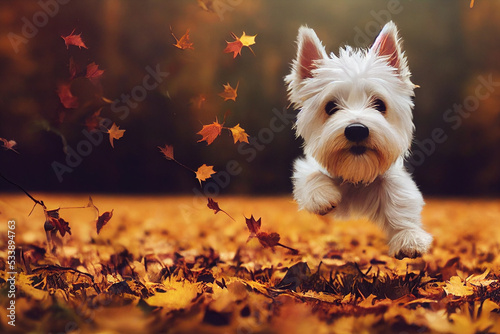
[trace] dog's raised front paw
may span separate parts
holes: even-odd
[[[433,240],[432,236],[420,228],[416,229],[408,229],[402,230],[393,235],[393,236],[389,243],[389,255],[393,256],[400,260],[406,257],[411,258],[416,258],[421,256],[428,251]]]
[[[304,209],[310,212],[322,215],[327,214],[333,210],[341,200],[341,195],[339,190],[331,178],[320,172],[316,172],[307,177],[307,181],[301,184],[301,187],[296,186],[294,190],[294,196],[299,205],[300,209]]]

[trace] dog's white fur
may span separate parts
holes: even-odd
[[[403,164],[404,158],[409,154],[414,128],[412,120],[412,100],[414,85],[410,80],[410,73],[395,24],[389,21],[383,28],[371,48],[364,50],[355,50],[350,47],[341,48],[338,57],[332,53],[329,57],[313,29],[305,27],[299,29],[297,58],[293,64],[291,73],[285,78],[288,87],[290,100],[299,111],[295,126],[297,135],[304,139],[304,157],[295,160],[293,177],[294,197],[300,208],[318,214],[332,213],[338,219],[364,216],[379,224],[389,237],[389,254],[398,258],[409,257],[413,258],[427,252],[433,237],[422,229],[421,212],[424,202],[422,195]],[[352,123],[361,123],[369,129],[369,136],[360,142],[349,141],[344,134],[345,128]],[[329,101],[336,101],[338,110],[330,116],[324,110]],[[375,109],[374,99],[381,99],[387,107],[383,113]],[[363,154],[353,154],[350,150],[354,145],[361,145],[366,149]]]

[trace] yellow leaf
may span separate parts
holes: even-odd
[[[187,281],[178,281],[180,282],[166,280],[164,283],[166,292],[162,293],[158,292],[154,295],[144,300],[150,305],[155,306],[162,307],[168,310],[175,310],[182,309],[186,308],[190,306],[193,299],[197,296],[199,288],[198,284],[194,284]]]
[[[111,146],[114,148],[113,139],[119,139],[123,137],[124,133],[127,130],[120,130],[118,125],[117,127],[115,123],[113,123],[113,124],[109,130],[108,131]]]
[[[214,169],[213,171],[213,166],[208,166],[205,164],[201,165],[196,172],[196,177],[199,181],[200,183],[211,177],[211,175],[215,173]]]
[[[452,276],[449,281],[443,288],[447,294],[452,294],[452,295],[460,297],[472,295],[474,292],[472,287],[466,286],[458,276]]]
[[[486,280],[486,278],[490,271],[489,267],[488,269],[486,269],[484,273],[480,275],[472,275],[467,278],[466,281],[468,283],[475,286],[488,286],[493,283],[498,281],[496,280]]]
[[[248,134],[246,134],[245,130],[239,126],[239,124],[237,124],[237,125],[228,129],[231,131],[234,141],[234,143],[240,142],[244,142],[249,143],[248,138]]]
[[[249,46],[255,44],[255,37],[258,35],[249,36],[245,34],[245,32],[244,31],[242,35],[239,39],[243,45],[244,46]]]

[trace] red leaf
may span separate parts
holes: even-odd
[[[71,230],[69,226],[69,223],[62,218],[59,217],[59,209],[54,209],[56,210],[51,210],[49,211],[45,210],[46,220],[44,226],[45,231],[59,231],[62,237],[64,237],[66,233],[66,232],[71,235]]]
[[[104,225],[106,225],[111,218],[112,218],[114,209],[110,212],[105,212],[100,216],[98,218],[96,225],[97,230],[97,234],[99,234],[100,230],[102,229]]]
[[[81,38],[81,34],[75,35],[73,34],[75,30],[76,29],[74,29],[71,34],[65,37],[63,36],[61,36],[64,40],[68,50],[70,45],[78,46],[79,48],[83,47],[83,48],[87,49],[87,47],[84,43]]]
[[[17,144],[15,140],[9,140],[2,138],[0,138],[0,140],[3,144],[4,149],[9,150],[11,150],[19,154],[14,148]]]
[[[241,49],[242,51],[243,43],[239,40],[235,40],[237,41],[230,42],[226,42],[227,44],[226,48],[224,50],[225,53],[229,53],[233,52],[233,57],[234,59],[237,55],[241,55]]]
[[[70,83],[66,83],[64,84],[59,85],[57,92],[61,102],[65,108],[77,108],[79,104],[78,105],[78,101],[77,97],[73,96],[70,89]]]
[[[75,62],[72,56],[71,58],[70,56],[69,65],[70,80],[75,78],[77,74],[78,70],[78,67]]]
[[[174,157],[174,155],[173,146],[170,145],[166,145],[163,147],[158,146],[158,147],[167,160],[175,160]]]
[[[274,232],[267,234],[269,233],[264,232],[260,232],[256,234],[259,241],[263,247],[271,247],[271,248],[278,245],[280,240],[280,236],[278,233]]]
[[[103,70],[99,70],[98,65],[95,64],[95,62],[90,63],[92,64],[87,65],[87,68],[85,77],[89,79],[94,85],[98,83],[99,78],[101,77],[104,72]]]
[[[260,232],[261,222],[261,217],[257,222],[253,216],[249,219],[245,217],[247,226],[251,234],[250,233],[250,238],[255,236]]]
[[[217,202],[215,202],[212,198],[208,198],[208,202],[207,207],[215,211],[213,212],[216,214],[220,211],[222,211],[219,206]]]
[[[100,124],[100,123],[103,119],[100,115],[102,108],[99,109],[99,110],[93,113],[90,117],[86,118],[85,123],[85,125],[88,131],[92,131],[97,130]]]
[[[220,208],[218,202],[214,201],[212,198],[208,198],[208,200],[207,207],[213,210],[214,210],[214,214],[217,214],[218,212],[222,212],[225,214],[234,221],[235,221],[235,219],[225,211]]]

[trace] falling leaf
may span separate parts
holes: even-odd
[[[207,125],[203,125],[202,128],[197,134],[200,134],[203,138],[199,140],[197,142],[206,141],[209,146],[221,133],[222,128],[222,124],[219,124],[217,120],[211,124]]]
[[[117,140],[123,137],[124,133],[127,130],[120,130],[118,125],[117,127],[115,123],[113,123],[113,124],[109,130],[108,131],[110,142],[111,145],[114,149],[113,139],[117,139]]]
[[[196,97],[191,99],[190,102],[194,105],[195,105],[197,109],[201,109],[201,108],[206,101],[206,97],[202,94],[200,94],[200,95]]]
[[[44,209],[46,220],[44,226],[45,231],[49,232],[50,231],[59,231],[62,237],[64,237],[66,233],[66,232],[71,235],[71,230],[69,226],[69,223],[59,216],[59,209],[60,211],[59,207],[58,209],[48,211]]]
[[[272,247],[279,246],[285,248],[291,251],[292,254],[299,254],[298,250],[279,243],[280,239],[280,235],[278,233],[274,232],[269,233],[260,231],[261,225],[261,218],[256,221],[252,214],[250,219],[245,217],[247,226],[249,230],[250,234],[247,240],[248,243],[252,238],[257,237],[261,245],[266,248],[267,247],[274,248]]]
[[[471,0],[470,4],[470,8],[473,8],[474,4],[474,0]]]
[[[111,218],[112,218],[114,209],[109,212],[105,212],[100,216],[98,218],[96,224],[97,233],[98,235],[101,229],[102,229],[104,225],[106,225]]]
[[[261,224],[261,218],[258,218],[260,219],[256,221],[252,214],[250,219],[245,217],[246,221],[246,224],[249,230],[250,234],[249,238],[248,238],[247,242],[253,237],[254,237],[260,232]]]
[[[208,198],[208,200],[207,207],[213,210],[214,210],[214,214],[217,214],[218,212],[222,212],[225,214],[234,221],[235,221],[233,217],[231,216],[225,211],[220,208],[218,202],[214,201],[212,198]]]
[[[239,40],[235,40],[237,41],[230,42],[226,42],[227,44],[226,48],[224,50],[225,53],[233,53],[233,58],[236,58],[237,55],[241,55],[241,51],[243,46],[242,42]]]
[[[166,145],[163,147],[158,146],[158,147],[167,160],[175,160],[174,157],[173,146],[170,145]]]
[[[208,202],[207,207],[215,211],[213,212],[216,214],[220,211],[222,211],[219,206],[217,202],[215,202],[212,198],[208,198]]]
[[[185,49],[192,49],[194,50],[192,41],[191,43],[190,41],[189,30],[188,28],[186,32],[180,39],[177,39],[175,35],[171,31],[172,36],[175,38],[176,42],[176,44],[172,44],[175,46],[180,49],[184,50]]]
[[[228,83],[225,85],[223,85],[224,89],[225,90],[218,95],[225,99],[224,100],[224,101],[231,100],[235,101],[235,100],[237,96],[237,90],[239,85],[239,81],[236,86],[236,88],[232,88],[230,84]]]
[[[242,35],[239,39],[242,42],[243,46],[247,46],[248,47],[255,44],[255,39],[256,35],[250,36],[246,35],[244,31]]]
[[[86,73],[85,77],[91,81],[94,85],[98,83],[98,81],[104,72],[104,71],[99,69],[95,62],[90,63],[92,64],[87,65]]]
[[[67,47],[67,50],[68,49],[70,45],[78,46],[80,48],[84,47],[83,48],[87,49],[87,47],[84,43],[81,38],[81,34],[75,35],[73,34],[75,30],[76,29],[74,29],[71,34],[65,37],[63,36],[61,36],[64,40]]]
[[[279,245],[280,237],[279,233],[273,232],[269,233],[263,232],[259,232],[256,236],[263,247],[268,247],[272,248],[278,245]]]
[[[101,108],[95,112],[85,120],[85,125],[88,131],[92,131],[97,130],[100,125],[100,123],[103,119],[100,115],[102,108]]]
[[[233,52],[233,57],[234,59],[237,55],[241,55],[241,50],[243,46],[245,46],[249,48],[252,52],[253,54],[253,50],[249,47],[255,44],[255,38],[257,35],[250,36],[245,34],[245,32],[243,32],[242,36],[238,38],[234,33],[231,33],[232,37],[236,40],[232,42],[229,42],[226,41],[227,45],[224,51],[225,53],[229,53]]]
[[[249,143],[248,138],[248,134],[246,134],[245,130],[240,127],[238,123],[237,125],[229,129],[231,132],[233,137],[234,143],[240,142],[244,142]]]
[[[3,144],[3,148],[6,150],[11,150],[19,154],[14,148],[17,144],[15,140],[9,140],[2,138],[0,138],[0,140]]]
[[[443,288],[446,292],[447,294],[451,294],[455,296],[461,297],[471,295],[474,293],[473,288],[469,286],[466,286],[458,276],[452,276],[449,281]]]
[[[199,167],[197,171],[195,172],[196,176],[200,183],[201,185],[201,182],[206,180],[211,177],[211,175],[215,173],[214,169],[213,171],[213,166],[208,166],[205,164],[203,164],[203,165]]]
[[[70,89],[70,85],[69,83],[66,83],[59,85],[58,90],[57,92],[61,102],[65,108],[69,109],[78,107],[78,101],[77,97],[73,96]]]
[[[70,80],[75,78],[77,74],[78,70],[78,68],[75,62],[73,57],[70,57],[69,62],[69,66]]]

